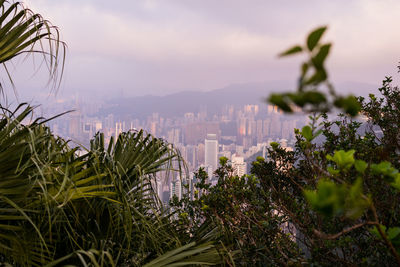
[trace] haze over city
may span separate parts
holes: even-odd
[[[58,94],[58,99],[71,93],[82,92],[98,96],[111,96],[120,92],[130,96],[161,95],[190,90],[208,91],[239,83],[279,81],[286,87],[293,87],[298,73],[298,62],[302,58],[278,59],[277,54],[291,45],[305,39],[303,34],[320,25],[329,25],[325,39],[335,42],[327,65],[334,82],[359,82],[376,85],[387,75],[396,73],[396,50],[400,45],[400,33],[392,30],[400,9],[400,3],[396,1],[290,1],[180,1],[69,1],[31,0],[26,2],[27,6],[43,15],[60,28],[62,39],[67,41],[68,47],[64,78]],[[42,75],[32,76],[30,60],[16,63],[15,77],[20,94],[35,99],[42,95],[47,96],[50,91],[43,89],[47,79],[39,79]]]

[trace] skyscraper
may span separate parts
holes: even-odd
[[[175,195],[180,201],[182,197],[182,190],[181,179],[182,178],[178,177],[171,181],[170,186],[170,198],[171,198]]]
[[[207,136],[205,140],[205,165],[211,167],[213,173],[217,168],[218,166],[218,142],[216,134],[207,134]]]
[[[236,175],[240,177],[247,173],[246,164],[244,161],[244,157],[239,156],[235,154],[233,155],[232,156],[232,165],[234,173],[234,175]]]
[[[81,137],[82,129],[81,115],[79,111],[77,112],[75,112],[70,115],[69,126],[69,133],[70,137],[72,137],[78,139]]]

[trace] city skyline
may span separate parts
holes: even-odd
[[[219,112],[211,112],[205,107],[197,112],[187,112],[181,115],[168,116],[155,112],[143,119],[136,118],[134,113],[128,119],[112,114],[102,116],[86,114],[84,110],[79,110],[49,122],[50,126],[55,134],[74,141],[87,147],[90,139],[99,131],[103,133],[107,144],[111,137],[115,137],[124,132],[134,130],[143,130],[158,138],[162,138],[179,150],[186,162],[190,172],[194,172],[200,167],[204,167],[211,178],[217,166],[219,158],[223,156],[228,158],[232,164],[239,168],[238,173],[244,174],[249,169],[248,165],[254,159],[254,155],[265,156],[266,147],[273,141],[278,141],[285,147],[294,143],[294,128],[301,128],[307,121],[307,117],[303,115],[284,115],[277,107],[264,103],[260,104],[232,105],[225,104],[221,106]],[[86,103],[81,103],[82,107],[93,109],[100,109],[102,104],[87,107]],[[72,109],[72,107],[64,106],[64,108]],[[211,148],[212,152],[208,152]]]

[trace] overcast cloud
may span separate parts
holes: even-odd
[[[379,84],[385,75],[394,74],[399,60],[400,33],[397,29],[400,1],[351,0],[343,1],[316,1],[206,0],[154,0],[132,1],[86,0],[28,0],[26,5],[50,20],[61,29],[62,37],[68,45],[66,73],[61,91],[70,92],[85,90],[101,93],[123,90],[130,95],[163,94],[184,90],[209,90],[235,83],[277,80],[296,80],[299,58],[277,59],[276,55],[287,47],[304,40],[306,33],[320,25],[329,25],[329,30],[324,39],[335,42],[328,66],[334,81],[353,81]],[[41,87],[38,77],[26,79],[25,71],[18,71],[16,79],[23,91]]]

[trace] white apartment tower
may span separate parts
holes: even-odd
[[[178,177],[177,178],[171,181],[170,186],[170,197],[171,199],[174,195],[177,196],[177,197],[180,201],[182,197],[182,190],[181,179],[182,178]]]
[[[207,136],[205,140],[205,165],[211,167],[213,173],[217,168],[218,166],[218,142],[216,134],[207,134]]]
[[[240,177],[246,174],[247,171],[246,164],[244,161],[244,157],[239,156],[235,154],[233,155],[232,156],[232,161],[231,159],[232,164],[232,168],[233,168],[234,175],[236,175]]]

